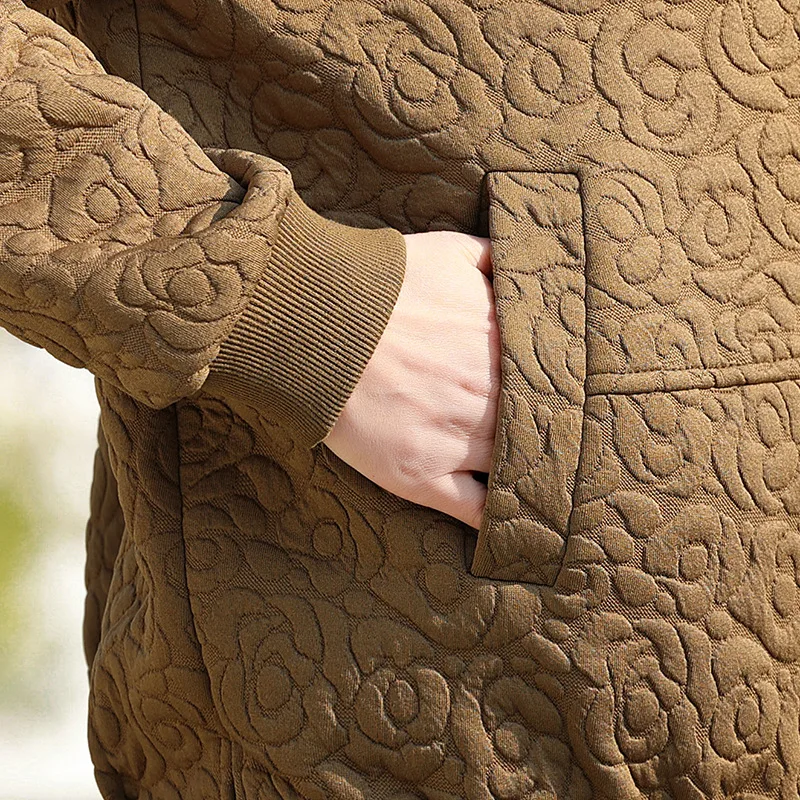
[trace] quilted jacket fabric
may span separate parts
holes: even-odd
[[[799,798],[800,780],[800,10],[795,0],[83,0],[71,3],[0,0],[0,320],[10,331],[96,374],[102,422],[88,534],[86,650],[90,666],[90,742],[100,787],[106,798],[235,798],[239,800],[667,800]],[[361,375],[393,307],[404,271],[403,233],[445,228],[490,235],[503,360],[501,394],[486,513],[479,531],[379,489],[320,443]]]

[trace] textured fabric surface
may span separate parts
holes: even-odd
[[[86,651],[91,667],[90,744],[106,798],[236,798],[240,800],[699,800],[800,798],[800,29],[797,4],[775,0],[547,0],[90,0],[36,5],[59,24],[11,0],[0,1],[0,321],[13,332],[96,374],[101,410],[101,439],[88,533]],[[480,531],[394,496],[357,473],[320,443],[359,377],[387,321],[403,275],[402,233],[445,228],[490,235],[502,353],[502,388],[486,511]]]

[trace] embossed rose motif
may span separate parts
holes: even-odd
[[[711,460],[712,427],[711,421],[701,408],[695,405],[696,393],[688,391],[669,393],[657,392],[627,396],[611,396],[611,404],[614,411],[614,436],[619,457],[625,466],[636,479],[665,493],[688,497],[700,486]]]
[[[598,103],[592,80],[589,47],[579,40],[568,24],[566,17],[542,6],[508,3],[488,13],[483,26],[487,40],[502,57],[504,66],[503,93],[507,101],[504,130],[509,139],[524,147],[534,147],[542,141],[562,147],[577,141],[594,118]]]
[[[459,750],[465,755],[468,768],[464,781],[467,796],[502,798],[506,800],[527,800],[541,796],[571,797],[575,800],[590,800],[591,790],[584,774],[575,763],[567,742],[564,721],[553,699],[531,681],[504,669],[503,659],[493,656],[480,656],[473,661],[462,676],[463,686],[453,703],[460,722],[452,728]]]
[[[209,247],[204,237],[158,239],[124,253],[109,268],[94,274],[84,288],[85,303],[109,329],[111,340],[122,325],[139,324],[147,346],[146,357],[153,358],[187,376],[185,380],[195,382],[205,376],[208,363],[218,353],[219,343],[235,322],[234,314],[241,306],[243,295],[243,279],[238,264],[229,260],[217,261],[214,246],[219,246],[221,258],[235,258],[237,243],[231,238],[227,249],[224,236]],[[136,384],[151,364],[129,363],[127,373],[120,377],[125,381]],[[116,303],[109,306],[107,282],[115,278]]]
[[[137,679],[130,708],[136,723],[146,734],[149,741],[167,762],[182,770],[189,769],[203,757],[203,747],[198,734],[208,727],[209,722],[205,717],[205,710],[191,701],[207,696],[206,682],[202,673],[176,666],[168,666],[161,670],[153,670]]]
[[[282,546],[288,550],[312,556],[318,559],[339,559],[352,560],[355,556],[355,548],[349,536],[342,536],[348,527],[348,515],[340,500],[332,493],[313,487],[308,490],[308,507],[318,509],[318,520],[309,520],[306,504],[298,508],[289,508],[282,517],[278,535]]]
[[[339,215],[330,214],[330,218],[345,222],[340,217],[342,210],[363,203],[363,199],[374,194],[376,185],[381,183],[376,165],[364,152],[349,132],[327,128],[310,131],[306,137],[298,136],[296,128],[289,126],[271,134],[266,140],[267,153],[291,169],[294,185],[308,205],[314,208],[328,208],[337,204],[340,208]],[[380,221],[373,218],[362,222],[371,222],[371,227],[379,227]],[[347,224],[356,224],[356,220],[349,216]],[[270,108],[267,102],[264,107]]]
[[[312,485],[282,514],[278,526],[278,540],[283,550],[302,563],[314,586],[326,596],[335,597],[357,582],[363,582],[373,576],[383,562],[383,550],[376,536],[376,532],[355,509],[346,510],[340,498],[334,493]]]
[[[712,609],[714,601],[723,601],[742,578],[745,567],[745,558],[736,527],[732,520],[722,516],[708,505],[696,504],[684,508],[647,540],[644,551],[644,568],[653,579],[656,586],[669,593],[674,599],[678,612],[686,619],[694,621],[702,618]]]
[[[141,244],[152,236],[153,217],[160,212],[158,179],[152,164],[124,151],[115,154],[113,171],[108,155],[88,153],[79,156],[64,170],[59,172],[53,183],[50,222],[53,232],[65,242],[85,243],[91,241],[106,243],[110,247]]]
[[[46,35],[37,35],[24,24],[4,24],[0,46],[4,58],[1,70],[3,85],[0,95],[0,115],[3,121],[0,130],[0,193],[12,188],[17,189],[50,174],[58,173],[55,163],[59,150],[59,135],[70,137],[84,135],[85,151],[96,143],[91,139],[91,129],[112,125],[121,119],[128,110],[136,105],[136,94],[120,82],[115,85],[113,102],[107,97],[98,102],[94,60],[88,50],[76,48],[65,30],[49,26]],[[33,77],[34,65],[47,69],[47,78]],[[81,143],[72,138],[69,145],[79,151]],[[54,49],[60,49],[61,58],[53,58]]]
[[[563,722],[559,711],[550,699],[541,691],[518,676],[500,677],[485,687],[482,699],[483,727],[491,741],[493,750],[499,758],[494,758],[488,776],[488,785],[494,796],[510,800],[525,800],[543,789],[574,798],[588,795],[589,787],[580,773],[572,774],[572,770],[562,768],[561,780],[553,786],[553,778],[560,771],[552,769],[555,764],[568,765],[571,751],[563,738]]]
[[[465,536],[458,522],[435,512],[410,519],[406,507],[401,506],[381,523],[377,541],[358,544],[362,572],[358,573],[368,579],[370,591],[379,597],[392,611],[396,618],[408,619],[430,640],[448,648],[468,648],[477,646],[495,619],[498,587],[490,582],[480,587],[471,586],[465,567]]]
[[[800,659],[800,532],[795,521],[774,520],[765,522],[757,527],[749,526],[750,562],[740,588],[728,601],[728,606],[734,617],[756,634],[770,655],[787,663]]]
[[[764,196],[755,190],[750,177],[740,164],[727,157],[711,157],[696,160],[681,173],[679,180],[682,197],[689,211],[679,233],[688,257],[694,262],[693,273],[694,283],[709,297],[724,305],[721,311],[715,315],[706,340],[714,336],[720,349],[719,358],[736,363],[775,361],[793,357],[797,330],[800,325],[796,271],[789,260],[779,260],[765,265],[761,254],[770,247],[769,236],[760,220],[756,205]]]
[[[3,116],[2,141],[0,148],[0,193],[23,186],[40,178],[53,168],[53,162],[56,152],[56,139],[54,129],[43,118],[32,111],[29,102],[17,99],[8,101],[0,94],[0,112]]]
[[[664,776],[690,775],[702,756],[694,734],[699,721],[698,708],[686,695],[689,665],[704,657],[709,641],[702,631],[687,625],[680,636],[674,624],[662,619],[640,619],[634,624],[617,614],[598,614],[589,625],[574,655],[575,664],[590,680],[581,705],[582,738],[607,777],[618,769],[620,782],[626,781],[626,773],[632,775],[642,790],[664,788]],[[696,689],[705,692],[704,676],[698,675]],[[702,697],[699,704],[701,711],[708,702]]]
[[[354,718],[347,754],[352,760],[364,767],[379,765],[401,779],[422,781],[441,765],[445,752],[444,738],[451,711],[451,697],[448,682],[432,663],[432,648],[418,632],[386,619],[372,619],[361,624],[352,637],[353,652],[361,667],[363,678],[354,701]]]
[[[382,189],[379,204],[385,223],[404,231],[457,230],[469,230],[477,213],[479,201],[478,191],[460,186],[437,175],[411,176],[404,184],[386,186]]]
[[[660,305],[672,304],[680,299],[684,283],[690,276],[689,263],[679,241],[669,229],[676,222],[679,209],[675,192],[664,186],[657,175],[609,171],[585,181],[587,225],[599,233],[593,237],[592,272],[588,277],[592,284],[633,309],[646,307],[654,301]]]
[[[408,771],[413,774],[418,767],[428,773],[432,766],[439,763],[440,753],[430,742],[442,735],[449,710],[449,693],[445,679],[433,669],[413,664],[403,669],[388,667],[378,669],[367,678],[356,699],[355,709],[361,732],[369,737],[372,748],[381,753],[384,764],[395,773]]]
[[[165,42],[176,46],[176,50],[188,51],[201,58],[221,58],[230,55],[234,45],[237,23],[242,24],[242,20],[237,20],[235,14],[236,6],[228,7],[221,6],[217,3],[201,0],[187,4],[178,0],[167,0],[152,9],[153,21]]]
[[[125,259],[117,294],[119,301],[129,308],[137,308],[147,313],[154,328],[158,326],[159,312],[165,312],[192,321],[211,324],[229,315],[241,296],[243,287],[240,274],[232,263],[219,263],[203,249],[202,242],[195,239],[175,239],[161,244],[154,243],[146,249],[137,250]]]
[[[735,266],[750,250],[758,221],[753,204],[753,187],[745,170],[733,159],[722,156],[694,160],[679,176],[680,193],[688,211],[680,232],[681,241],[689,258],[698,266],[707,267]]]
[[[743,394],[744,411],[746,423],[740,430],[738,441],[738,470],[740,479],[752,499],[767,515],[787,511],[792,514],[800,512],[800,432],[797,427],[800,422],[800,387],[794,382],[775,383],[766,383],[745,387]]]
[[[184,478],[193,484],[203,477],[221,468],[227,467],[241,461],[252,454],[254,446],[253,430],[225,403],[208,397],[203,402],[186,408],[181,417],[180,437],[182,452],[182,461],[187,473]]]
[[[472,9],[451,0],[435,0],[431,2],[387,0],[376,7],[357,2],[334,6],[323,26],[320,43],[324,50],[343,60],[351,75],[350,85],[339,92],[336,103],[351,132],[376,160],[393,165],[403,163],[406,169],[434,169],[439,159],[468,159],[478,146],[502,121],[499,107],[489,99],[488,88],[498,88],[502,66],[496,53],[486,44]]]
[[[755,187],[756,208],[760,219],[778,243],[787,248],[797,249],[800,245],[800,128],[792,116],[775,114],[746,128],[737,142],[739,158],[752,180]]]
[[[23,297],[35,305],[39,314],[50,313],[62,319],[69,315],[79,317],[79,280],[72,266],[77,262],[89,261],[101,253],[97,246],[82,244],[69,244],[62,247],[49,231],[47,201],[29,199],[4,206],[0,212],[0,223],[8,235],[0,246],[0,259],[9,266],[0,277],[0,290],[11,296]]]
[[[800,39],[798,32],[800,17],[796,5],[785,0],[729,0],[709,15],[704,38],[709,66],[722,87],[735,99],[749,108],[775,112],[787,109],[792,99],[800,96]]]
[[[711,722],[710,739],[715,751],[726,760],[734,762],[749,759],[756,765],[759,754],[776,746],[776,738],[781,718],[781,700],[776,679],[773,673],[773,660],[759,644],[748,639],[737,637],[721,643],[712,661],[712,670],[719,692],[719,699]]]
[[[333,709],[337,700],[337,692],[322,674],[323,642],[319,619],[313,608],[300,598],[275,596],[268,601],[259,600],[251,593],[240,591],[229,594],[225,603],[209,603],[205,614],[198,616],[197,623],[203,635],[213,642],[213,656],[209,663],[212,690],[220,700],[218,706],[224,725],[241,740],[268,752],[278,766],[292,764],[301,769],[310,769],[331,752],[347,744],[346,732],[337,722]],[[308,717],[327,720],[325,740],[319,737]],[[231,617],[231,607],[236,609],[235,618]]]
[[[620,131],[633,143],[644,147],[685,155],[695,154],[715,135],[728,135],[732,116],[731,101],[719,92],[717,84],[708,72],[703,54],[695,42],[684,32],[670,27],[658,20],[641,20],[631,9],[614,6],[603,21],[594,49],[595,78],[599,89],[618,111]]]

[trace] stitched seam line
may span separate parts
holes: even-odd
[[[578,457],[573,480],[572,490],[570,494],[570,508],[560,558],[560,564],[550,585],[555,585],[564,569],[567,557],[567,547],[573,534],[572,529],[573,516],[577,507],[576,496],[581,482],[586,454],[585,440],[588,421],[587,406],[590,397],[587,385],[587,375],[583,382],[583,401],[581,411]],[[589,258],[589,239],[587,235],[586,204],[583,192],[583,182],[578,174],[574,173],[577,181],[577,192],[580,203],[581,227],[581,236],[583,247],[582,262],[582,270],[584,281],[584,319],[587,320],[589,316],[587,266]],[[584,329],[584,370],[588,369],[590,361],[588,329]]]
[[[800,359],[789,358],[770,362],[750,362],[718,368],[708,368],[660,370],[653,370],[630,373],[617,373],[605,372],[588,375],[585,380],[585,389],[587,396],[606,394],[639,394],[653,392],[664,392],[697,389],[723,389],[746,385],[754,385],[800,379]],[[617,382],[622,385],[595,386],[595,383],[606,382]],[[660,380],[664,382],[663,387],[655,384]],[[645,385],[636,386],[637,382]]]
[[[175,444],[177,451],[177,479],[179,499],[178,510],[180,517],[179,529],[183,559],[183,576],[186,593],[186,602],[191,619],[192,633],[197,646],[197,651],[205,676],[209,702],[215,716],[216,728],[213,732],[219,736],[224,727],[222,724],[214,697],[210,673],[197,630],[195,611],[192,604],[192,598],[188,580],[187,552],[185,530],[185,502],[182,477],[183,471],[183,458],[181,434],[179,416],[181,404],[176,402],[172,407],[175,435]]]
[[[144,91],[146,91],[144,87],[144,76],[142,50],[142,39],[140,21],[140,13],[138,0],[133,0],[134,14],[134,18],[136,27],[137,49],[139,76],[139,87]]]

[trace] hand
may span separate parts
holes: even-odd
[[[437,509],[478,529],[481,523],[487,488],[473,473],[488,473],[494,446],[500,378],[500,347],[492,286],[487,276],[491,274],[489,240],[458,233],[435,232],[406,235],[407,263],[402,289],[382,336],[359,381],[324,443],[342,460],[386,490],[415,503]]]

